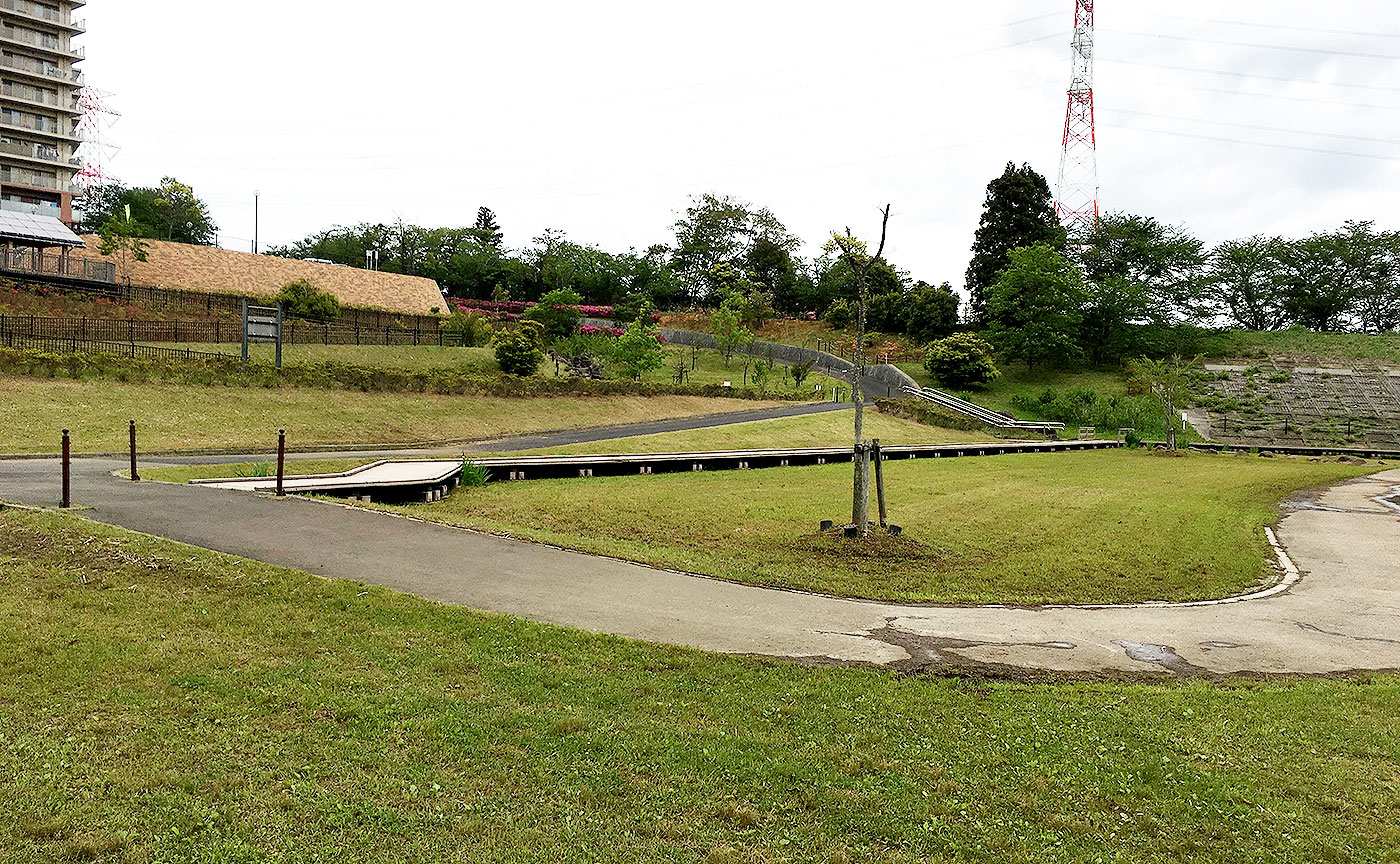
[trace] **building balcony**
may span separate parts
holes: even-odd
[[[11,103],[19,103],[27,107],[44,109],[74,116],[81,116],[82,112],[70,97],[65,104],[64,96],[28,87],[6,84],[0,86],[0,102]]]
[[[65,13],[28,0],[0,0],[0,8],[13,14],[26,18],[30,20],[66,30],[71,33],[85,33],[85,22],[81,21],[74,22],[69,20],[69,16]]]
[[[79,140],[76,130],[66,127],[72,124],[52,124],[43,122],[46,118],[42,118],[25,115],[20,116],[0,114],[0,131],[7,129],[23,129],[27,135],[42,135],[65,141],[77,142]]]
[[[69,60],[82,60],[85,56],[85,49],[64,45],[65,40],[49,34],[36,32],[13,27],[0,28],[0,43],[7,43],[19,46],[25,50],[45,52]]]
[[[84,80],[83,73],[79,70],[51,65],[46,65],[28,57],[8,57],[0,56],[0,69],[9,70],[48,83],[60,83],[76,87],[82,85]]]
[[[0,210],[40,215],[51,216],[55,218],[60,218],[61,208],[60,204],[56,202],[38,202],[30,203],[7,199],[0,199]]]
[[[0,141],[0,160],[16,159],[73,172],[82,167],[82,160],[76,156],[65,156],[63,150],[53,146],[30,142],[16,141],[6,142]]]
[[[0,169],[0,186],[7,187],[25,187],[33,189],[74,194],[78,191],[70,179],[61,177],[50,177],[29,172],[6,167]]]

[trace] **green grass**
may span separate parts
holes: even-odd
[[[1355,361],[1378,361],[1400,365],[1400,333],[1371,334],[1353,333],[1315,333],[1303,330],[1282,330],[1265,332],[1232,331],[1215,335],[1211,340],[1209,356],[1224,358],[1255,357],[1286,357],[1302,361],[1313,360],[1333,362],[1348,365]]]
[[[1395,861],[1400,842],[1400,683],[1389,677],[1368,681],[1027,684],[908,678],[868,669],[808,667],[663,647],[446,607],[388,591],[262,565],[88,523],[72,515],[0,512],[0,665],[0,862],[73,861],[252,862],[256,861],[695,862],[1238,862]]]
[[[1232,595],[1256,585],[1265,574],[1266,548],[1262,528],[1276,521],[1278,502],[1295,491],[1376,470],[1333,463],[1194,454],[1174,458],[1147,452],[1115,451],[886,462],[890,520],[905,527],[905,536],[860,547],[815,532],[821,519],[849,520],[851,468],[845,465],[733,472],[533,481],[457,492],[440,504],[402,507],[417,516],[736,581],[878,599],[956,603],[1083,603],[1202,599]]]
[[[61,429],[71,429],[75,452],[120,452],[128,447],[128,420],[137,419],[141,450],[247,447],[275,448],[278,428],[286,428],[290,447],[356,443],[375,444],[479,438],[760,408],[766,402],[685,396],[608,396],[527,398],[411,393],[372,393],[311,388],[254,388],[9,377],[0,376],[0,453],[52,453],[58,451]]]
[[[564,454],[650,453],[791,447],[844,446],[852,436],[852,414],[848,411],[758,421],[700,429],[614,439],[578,444],[513,452],[518,455],[547,453]],[[866,437],[880,438],[884,444],[952,443],[986,440],[982,434],[933,427],[872,413],[865,418]],[[233,463],[218,465],[194,465],[141,469],[142,479],[179,483],[195,479],[236,476],[238,471],[247,469],[254,463]],[[287,463],[288,476],[344,471],[367,463],[365,459],[337,459],[333,460],[298,460]]]
[[[897,366],[922,385],[941,389],[993,410],[1014,413],[1011,399],[1016,395],[1035,397],[1049,387],[1059,389],[1082,388],[1094,390],[1104,395],[1127,394],[1126,376],[1119,371],[1038,369],[1032,372],[1022,364],[1001,365],[1002,376],[984,389],[960,391],[950,389],[942,385],[919,363],[904,363]],[[1024,419],[1046,419],[1035,417],[1025,417]]]
[[[429,346],[322,345],[310,343],[283,346],[283,363],[313,363],[330,361],[370,366],[417,370],[452,369],[496,374],[499,370],[493,349]],[[157,346],[227,354],[238,357],[241,353],[241,342],[225,343],[149,343]],[[250,344],[250,359],[271,364],[275,356],[275,348],[267,343]]]

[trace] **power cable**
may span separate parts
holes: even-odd
[[[1109,128],[1125,131],[1130,131],[1184,138],[1296,151],[1325,154],[1394,162],[1400,162],[1400,156],[1394,156],[1319,148],[1248,140],[1183,132],[1113,124],[1108,124]]]
[[[1305,79],[1221,70],[1204,69],[1166,64],[1151,63],[1107,57],[1100,57],[1097,62],[1107,62],[1111,64],[1131,65],[1140,67],[1230,77],[1273,81],[1278,82],[1350,89],[1358,89],[1400,93],[1400,87],[1311,81]]]
[[[1333,138],[1356,141],[1400,146],[1400,140],[1396,139],[1313,131],[1244,123],[1165,115],[1125,109],[1113,109],[1113,113],[1130,115],[1177,122],[1204,123],[1260,131]]]
[[[1203,23],[1233,26],[1238,26],[1319,34],[1400,39],[1400,33],[1385,33],[1379,32],[1321,28],[1220,19],[1197,18],[1185,16],[1158,14],[1152,17],[1190,22],[1198,24]]]
[[[1176,41],[1189,42],[1196,44],[1211,44],[1274,50],[1280,50],[1332,56],[1385,60],[1400,60],[1400,55],[1295,46],[1247,42],[1232,40],[1212,39],[1200,37],[1118,30],[1115,34]]]

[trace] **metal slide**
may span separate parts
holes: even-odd
[[[1064,424],[1057,422],[1029,421],[1020,421],[933,388],[921,388],[906,386],[901,390],[905,394],[929,402],[946,409],[972,418],[994,428],[1033,431],[1052,433],[1064,428]]]

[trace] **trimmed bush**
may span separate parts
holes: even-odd
[[[534,335],[526,329],[521,329],[499,333],[496,338],[495,351],[496,358],[501,371],[507,374],[524,377],[535,375],[543,358],[543,354]]]
[[[342,306],[335,297],[320,289],[308,280],[302,279],[286,284],[275,298],[282,306],[284,316],[319,321],[333,320],[339,316]]]
[[[925,350],[924,364],[926,369],[945,386],[957,389],[967,389],[983,386],[1001,377],[993,362],[993,348],[989,343],[969,333],[960,333],[929,343]]]

